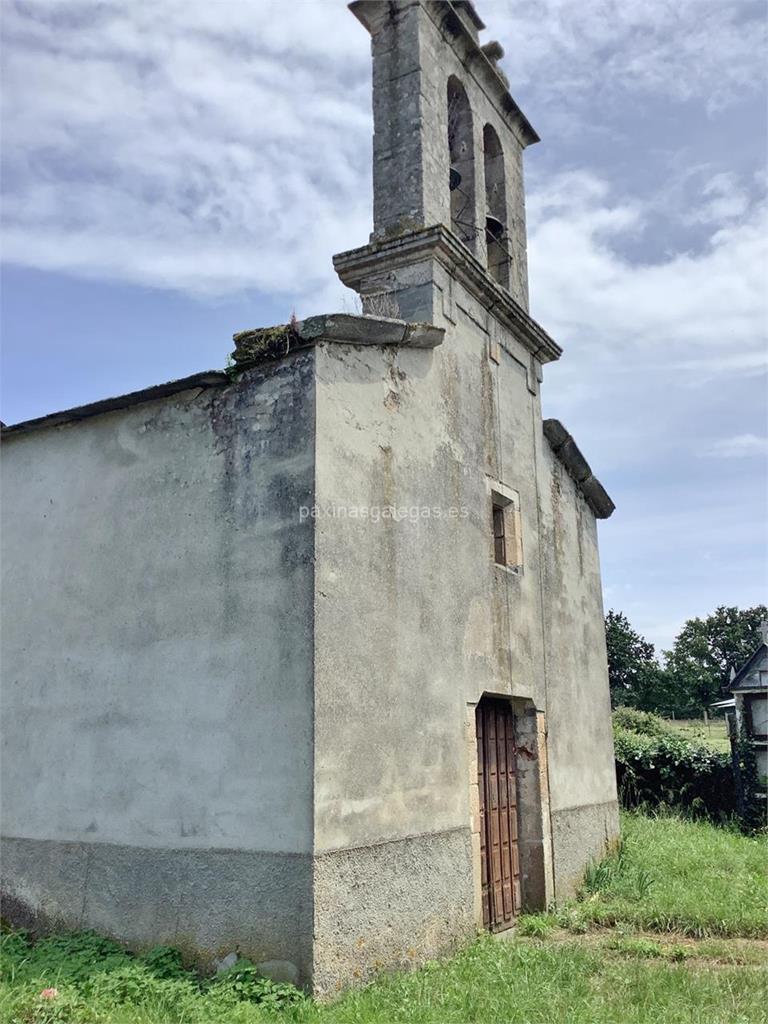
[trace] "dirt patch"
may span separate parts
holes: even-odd
[[[561,944],[572,943],[602,950],[608,955],[619,957],[635,957],[685,963],[691,961],[712,966],[749,966],[768,969],[768,940],[749,938],[706,938],[700,939],[674,932],[663,933],[643,931],[634,931],[630,934],[618,933],[615,929],[591,928],[588,932],[581,934],[558,928],[549,933],[546,938],[532,941]]]

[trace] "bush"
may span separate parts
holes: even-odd
[[[184,967],[180,950],[167,946],[156,946],[142,954],[136,959],[157,979],[179,979],[188,975]]]
[[[303,994],[291,984],[275,982],[261,975],[256,967],[247,960],[240,959],[230,968],[217,976],[211,982],[209,991],[214,992],[218,995],[230,996],[240,1001],[252,1002],[273,1010],[280,1010],[303,1001]]]
[[[717,822],[732,818],[737,812],[735,788],[729,755],[690,742],[671,733],[642,733],[618,726],[613,729],[618,787],[621,803],[628,809],[643,807],[656,808],[666,806],[693,816],[705,817]]]
[[[738,756],[740,781],[742,790],[741,823],[743,831],[750,833],[758,832],[766,828],[766,811],[765,790],[759,778],[755,745],[747,734],[745,722],[742,721],[741,730],[736,747]]]
[[[30,945],[29,938],[25,932],[20,931],[6,931],[0,935],[0,981],[13,980],[23,966],[30,953]]]
[[[12,932],[2,937],[2,950],[3,973],[13,972],[14,977],[25,980],[47,979],[47,985],[66,983],[80,985],[97,972],[117,970],[132,963],[132,958],[119,944],[89,931],[48,936],[33,944],[23,932]]]
[[[143,1020],[197,1024],[231,1024],[235,1020],[245,1020],[249,1004],[271,1013],[306,1003],[306,996],[292,985],[276,983],[260,975],[257,968],[247,960],[239,960],[231,969],[208,980],[184,966],[179,949],[159,945],[138,956],[91,932],[58,934],[34,942],[22,931],[13,931],[0,935],[0,980],[13,988],[13,995],[3,1003],[0,1016],[14,1024],[87,1024],[111,1021],[119,1008],[137,1008]],[[255,1014],[247,1020],[263,1019]]]
[[[642,711],[627,707],[622,707],[613,712],[613,721],[614,727],[618,727],[638,734],[659,737],[676,735],[663,718],[650,712]]]

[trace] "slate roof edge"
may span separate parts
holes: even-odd
[[[748,675],[754,666],[768,651],[768,645],[764,640],[742,665],[736,673],[733,679],[729,681],[727,685],[722,688],[726,691],[730,691],[741,689],[741,681]],[[757,691],[765,689],[758,684],[757,686],[752,685],[743,688]]]
[[[341,313],[314,316],[296,323],[295,327],[288,325],[239,332],[234,336],[236,345],[234,356],[238,371],[263,362],[273,362],[299,347],[309,347],[320,341],[338,344],[404,346],[415,348],[433,348],[442,343],[445,331],[431,324],[408,322],[391,318],[362,316]],[[232,374],[223,371],[209,370],[176,380],[8,425],[2,424],[1,437],[7,438],[78,421],[171,396],[184,391],[201,388],[220,387],[233,382]],[[248,347],[259,342],[265,335],[270,343],[256,353]]]
[[[225,385],[230,379],[225,372],[212,370],[200,372],[184,378],[148,387],[144,389],[82,405],[2,427],[2,437],[16,436],[34,431],[81,420],[167,397],[184,391]]]
[[[608,519],[615,510],[615,505],[603,486],[593,474],[589,464],[582,454],[572,436],[558,419],[546,419],[543,423],[544,434],[553,452],[571,476],[597,518]]]

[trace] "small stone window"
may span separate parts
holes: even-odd
[[[494,559],[495,564],[515,573],[522,573],[523,566],[521,524],[519,494],[506,488],[499,490],[497,485],[491,489],[491,499],[492,513],[491,520],[493,541]]]
[[[493,508],[493,526],[494,548],[494,555],[496,563],[500,565],[507,565],[506,552],[506,528],[504,511],[504,507],[494,501]]]

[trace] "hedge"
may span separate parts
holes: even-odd
[[[730,756],[688,741],[666,729],[662,720],[644,723],[647,731],[639,732],[625,728],[620,717],[614,724],[614,734],[617,780],[621,802],[627,808],[668,806],[684,812],[718,821],[733,817],[737,811],[736,795]]]

